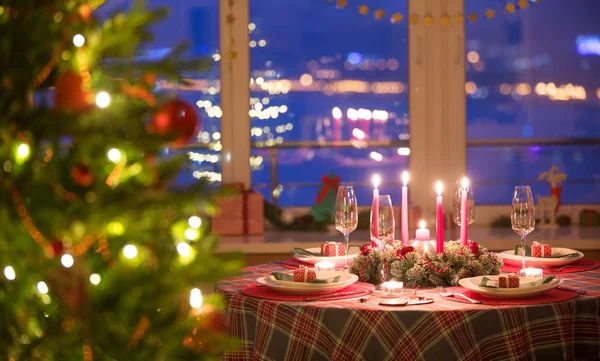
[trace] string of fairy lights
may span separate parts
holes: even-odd
[[[435,16],[429,12],[422,15],[416,13],[404,14],[398,11],[387,13],[381,8],[372,9],[366,4],[361,4],[351,7],[348,0],[324,0],[335,6],[336,9],[343,10],[356,10],[358,15],[365,16],[372,16],[374,20],[388,20],[393,24],[398,24],[404,22],[406,18],[409,25],[415,25],[422,24],[426,26],[430,26],[437,22],[443,26],[447,26],[454,22],[455,24],[472,23],[482,20],[488,20],[496,17],[497,14],[513,14],[530,7],[530,3],[538,4],[543,0],[526,0],[508,1],[501,9],[487,8],[483,13],[471,12],[467,14],[460,12],[456,14],[452,15],[445,13],[439,16]]]

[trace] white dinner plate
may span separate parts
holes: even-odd
[[[309,256],[297,254],[294,254],[293,257],[302,262],[310,264],[316,264],[317,262],[324,261],[332,262],[336,264],[336,267],[343,267],[345,262],[346,256],[337,256],[333,257],[319,256]],[[322,249],[318,248],[308,248],[305,250],[315,253],[320,253]],[[357,256],[359,253],[348,254],[348,262],[350,263],[353,258]]]
[[[567,265],[575,262],[584,257],[583,253],[578,251],[566,248],[558,248],[552,247],[552,255],[555,256],[566,254],[577,253],[576,256],[560,258],[529,257],[525,257],[525,261],[526,267],[537,267],[541,268],[546,267],[558,267]],[[521,268],[522,264],[522,255],[514,255],[514,250],[508,250],[501,252],[504,264]]]
[[[358,276],[344,272],[326,271],[322,272],[317,272],[317,279],[327,278],[331,274],[345,273],[345,276],[341,278],[339,282],[323,284],[319,283],[293,282],[275,280],[273,276],[262,277],[257,279],[257,282],[266,286],[279,293],[294,294],[316,294],[321,293],[334,292],[344,288],[358,281]]]
[[[550,290],[559,286],[563,283],[563,279],[555,279],[546,284],[540,284],[530,283],[530,277],[521,277],[527,284],[520,284],[520,288],[492,288],[479,286],[483,277],[486,277],[493,280],[497,280],[498,276],[477,276],[479,277],[466,278],[459,280],[459,284],[463,287],[475,292],[481,295],[492,298],[513,299],[526,298],[533,297],[544,294]]]

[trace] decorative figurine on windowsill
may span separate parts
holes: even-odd
[[[551,170],[539,174],[539,180],[545,179],[551,184],[550,196],[543,197],[538,194],[537,197],[538,209],[540,210],[541,218],[541,226],[547,226],[554,227],[558,226],[556,219],[559,208],[561,204],[561,195],[563,188],[562,182],[564,182],[567,177],[565,173],[559,172],[559,168],[554,165],[549,169]]]

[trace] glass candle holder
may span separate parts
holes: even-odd
[[[430,254],[436,254],[436,253],[437,244],[435,240],[428,239],[430,240],[411,240],[409,244],[412,246],[417,254],[422,255],[429,253]]]
[[[403,282],[393,281],[388,281],[381,284],[381,289],[383,293],[384,297],[398,297],[402,295],[403,293]]]
[[[542,278],[543,276],[543,269],[539,268],[528,267],[523,269],[519,271],[519,276],[524,277],[535,277]]]
[[[324,261],[319,261],[321,262],[317,262],[314,266],[315,271],[334,271],[335,269],[336,264],[334,262]]]

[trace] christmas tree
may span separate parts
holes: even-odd
[[[164,9],[148,10],[138,2],[127,12],[118,12],[102,19],[95,17],[102,0],[11,0],[0,3],[0,248],[0,360],[193,360],[216,359],[232,343],[226,336],[218,297],[210,294],[216,281],[240,268],[239,256],[214,254],[216,239],[206,233],[207,222],[202,221],[213,208],[203,183],[181,189],[171,184],[174,177],[185,165],[184,156],[164,155],[165,146],[184,143],[196,135],[197,118],[192,107],[176,99],[163,99],[152,91],[157,78],[179,81],[178,71],[207,63],[178,61],[184,48],[178,45],[169,55],[155,62],[134,62],[143,45],[153,40],[148,28],[167,14]],[[53,106],[34,105],[34,93],[52,85]]]

